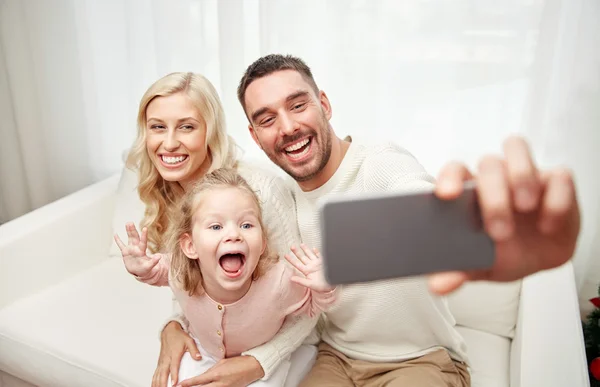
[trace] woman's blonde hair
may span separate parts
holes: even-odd
[[[236,143],[226,134],[225,115],[217,91],[207,78],[199,74],[188,72],[175,72],[162,77],[149,87],[140,101],[137,120],[137,136],[128,156],[126,166],[131,169],[137,169],[138,177],[138,193],[146,207],[144,217],[139,228],[148,227],[148,244],[151,251],[156,252],[162,250],[165,240],[163,234],[169,226],[168,212],[171,207],[176,204],[183,194],[183,189],[178,182],[170,182],[163,179],[152,162],[146,148],[146,111],[149,104],[155,97],[184,93],[190,98],[198,110],[206,130],[206,138],[207,156],[212,161],[208,171],[223,167],[236,167]]]
[[[194,294],[202,294],[202,276],[198,259],[190,259],[183,252],[180,242],[185,234],[192,236],[193,222],[193,217],[199,206],[205,193],[219,189],[233,188],[238,189],[250,196],[258,209],[258,219],[265,242],[265,248],[252,275],[252,280],[258,280],[279,258],[269,246],[269,239],[263,223],[261,206],[258,197],[246,181],[232,168],[221,168],[207,174],[195,184],[193,188],[185,194],[178,207],[178,212],[172,215],[173,220],[167,233],[167,251],[172,254],[171,261],[171,277],[179,287],[188,292],[190,296]]]

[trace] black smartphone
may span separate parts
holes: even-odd
[[[323,264],[327,281],[332,285],[365,282],[400,277],[416,276],[439,271],[482,269],[492,267],[495,257],[495,244],[484,230],[474,183],[466,183],[463,194],[453,200],[441,200],[434,195],[433,190],[406,194],[399,193],[365,194],[358,196],[342,196],[324,201],[320,207]]]

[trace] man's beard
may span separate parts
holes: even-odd
[[[318,163],[317,166],[312,170],[300,175],[294,172],[293,168],[287,168],[288,163],[281,151],[277,155],[267,154],[270,160],[278,166],[297,182],[305,182],[317,176],[326,166],[331,156],[332,140],[332,133],[326,120],[320,130],[320,136],[318,136],[316,132],[313,131],[310,135],[312,137],[310,146],[313,147],[318,146],[318,149],[311,150],[317,153],[313,156],[313,160],[317,159]],[[291,136],[283,141],[284,144],[294,142],[295,139],[299,139],[307,134],[302,132],[302,134]]]

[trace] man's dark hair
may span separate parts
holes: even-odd
[[[319,91],[310,69],[302,59],[289,55],[272,54],[261,57],[248,67],[243,76],[238,87],[237,92],[238,100],[246,112],[245,98],[245,94],[248,87],[255,80],[266,76],[278,71],[287,70],[294,70],[301,74],[317,94]]]

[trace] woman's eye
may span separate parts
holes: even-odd
[[[192,130],[194,127],[191,125],[185,125],[181,127],[183,128],[182,129],[188,130]]]
[[[153,125],[152,124],[151,129],[157,130],[161,130],[165,128],[164,127],[163,125]]]

